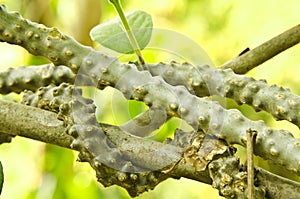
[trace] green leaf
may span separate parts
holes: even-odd
[[[123,27],[119,17],[116,18],[96,26],[90,31],[90,35],[92,39],[96,41],[105,47],[111,49],[120,53],[129,54],[134,52],[134,51],[128,38],[126,32]],[[153,24],[152,19],[150,15],[143,11],[135,11],[127,14],[126,13],[126,17],[139,45],[140,49],[144,49],[149,42],[151,37]]]
[[[0,196],[2,191],[4,180],[4,176],[2,164],[0,161]]]

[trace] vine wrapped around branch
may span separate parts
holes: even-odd
[[[99,181],[106,186],[117,184],[127,189],[130,194],[134,196],[149,189],[154,188],[157,184],[176,173],[177,169],[181,164],[193,166],[196,172],[209,170],[210,176],[213,180],[213,186],[218,188],[221,195],[231,198],[235,196],[244,196],[246,187],[246,172],[242,170],[242,166],[237,158],[232,157],[235,151],[223,141],[214,136],[205,135],[204,131],[194,132],[184,132],[177,130],[174,140],[169,141],[161,146],[158,142],[149,141],[152,149],[138,143],[132,144],[126,144],[134,140],[125,135],[113,135],[109,137],[114,143],[109,143],[112,151],[115,147],[122,154],[126,156],[126,160],[120,156],[114,162],[118,164],[123,168],[114,169],[111,164],[107,168],[107,162],[103,163],[103,159],[111,158],[115,158],[110,151],[102,150],[99,155],[99,148],[108,147],[103,141],[108,137],[103,137],[100,125],[96,121],[93,111],[91,111],[90,100],[82,98],[79,90],[70,85],[62,84],[58,87],[50,86],[39,89],[34,95],[31,91],[24,93],[23,103],[48,110],[58,113],[58,118],[60,118],[69,125],[68,132],[75,138],[71,146],[81,150],[81,160],[88,161],[95,170]],[[231,176],[233,180],[224,184],[222,178],[225,174]],[[262,187],[257,188],[258,194],[265,196],[265,189]],[[114,142],[121,137],[125,138],[123,142]],[[157,161],[156,156],[161,156],[165,159]],[[184,150],[179,150],[172,145],[181,147]],[[145,167],[154,171],[144,171]],[[174,154],[170,157],[170,150]],[[222,155],[222,158],[214,159]],[[240,185],[236,189],[236,184]],[[70,112],[69,109],[75,109]],[[158,151],[157,146],[160,146]],[[76,106],[80,105],[80,108]],[[124,159],[126,164],[124,165]]]
[[[39,109],[8,101],[0,100],[0,131],[13,136],[22,136],[69,148],[73,139],[65,133],[65,128],[61,121],[56,119],[57,114]],[[256,185],[264,189],[268,194],[269,199],[277,197],[281,198],[289,196],[289,198],[297,198],[300,188],[299,183],[294,182],[268,172],[258,167],[256,173]],[[101,124],[106,134],[110,139],[115,141],[116,145],[120,147],[123,152],[129,149],[135,149],[131,152],[138,154],[140,149],[147,150],[153,150],[154,148],[158,151],[165,147],[163,143],[154,142],[150,140],[138,138],[127,134],[123,132],[117,127]],[[228,159],[222,158],[214,163],[212,175],[215,176],[216,186],[225,191],[230,187],[231,190],[237,190],[235,185],[239,180],[236,175],[236,168],[230,166],[230,164],[238,164],[230,155]],[[198,133],[188,133],[179,131],[175,133],[174,140],[168,140],[168,144],[174,145],[177,149],[172,149],[165,154],[157,153],[155,158],[159,161],[171,160],[169,165],[177,159],[171,159],[177,156],[178,151],[182,151],[183,148],[188,146],[196,140],[199,143]],[[189,161],[181,161],[178,165],[172,169],[172,172],[166,175],[177,179],[181,177],[184,177],[206,183],[211,184],[212,182],[208,169],[199,171],[195,171],[195,165],[189,163]],[[218,184],[224,182],[219,178],[226,173],[238,180],[226,183],[228,184]],[[117,176],[120,172],[109,168],[104,175],[111,176]],[[132,196],[135,196],[130,187],[126,186],[126,183],[112,181],[115,183],[127,189]],[[201,146],[199,150],[198,154],[209,155],[207,152],[207,147]],[[139,175],[140,180],[148,180],[142,177],[148,175]],[[214,143],[211,143],[212,149],[219,146]],[[139,156],[146,164],[149,160]],[[233,192],[228,192],[227,196],[231,198]],[[209,145],[210,141],[206,139],[205,143]],[[13,118],[20,118],[16,123]],[[194,158],[193,154],[189,153],[189,157]],[[224,171],[224,167],[231,168]],[[45,123],[51,125],[45,127]],[[153,188],[152,184],[147,188]],[[243,194],[243,192],[237,192],[237,194]],[[134,148],[130,147],[134,144]],[[117,180],[118,178],[111,178]],[[210,139],[215,142],[216,140]],[[135,186],[133,183],[131,186]],[[281,190],[279,193],[277,190]],[[151,159],[149,163],[151,164]]]
[[[218,104],[207,99],[201,99],[189,93],[184,87],[178,86],[171,86],[159,77],[152,77],[150,73],[145,71],[141,72],[136,69],[133,65],[120,64],[115,58],[106,56],[87,47],[82,46],[69,37],[64,35],[54,28],[48,28],[25,20],[17,14],[13,13],[8,13],[2,5],[0,8],[0,40],[22,46],[34,55],[40,55],[46,57],[56,65],[65,65],[71,68],[74,72],[87,77],[83,80],[88,80],[98,87],[101,88],[108,86],[113,86],[122,92],[125,97],[143,101],[150,106],[162,107],[170,117],[175,116],[180,117],[185,120],[196,129],[200,128],[223,139],[232,144],[237,143],[244,146],[246,138],[245,132],[250,128],[258,132],[257,141],[255,147],[255,153],[264,158],[284,166],[288,169],[300,174],[300,141],[287,132],[270,129],[262,122],[254,122],[249,120],[243,116],[236,110],[226,110]],[[289,155],[293,152],[293,156]]]

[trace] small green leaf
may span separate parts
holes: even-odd
[[[123,27],[119,17],[116,18],[96,26],[90,31],[90,35],[92,39],[96,41],[105,47],[111,49],[120,53],[128,54],[133,53],[135,49],[133,49],[125,31]],[[151,37],[153,24],[152,19],[150,15],[143,11],[135,11],[127,14],[126,13],[126,17],[139,45],[140,49],[144,49],[149,42]]]
[[[2,164],[0,161],[0,196],[2,191],[4,180],[4,176]]]

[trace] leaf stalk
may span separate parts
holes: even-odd
[[[137,41],[131,28],[124,13],[121,5],[120,0],[109,0],[114,6],[116,10],[119,15],[122,22],[123,26],[125,29],[131,45],[135,52],[141,65],[143,70],[145,70],[147,69],[146,66],[143,56]]]

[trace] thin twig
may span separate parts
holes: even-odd
[[[250,129],[246,131],[247,137],[247,168],[248,178],[247,183],[248,181],[248,186],[247,198],[250,199],[254,199],[254,171],[253,154],[253,147],[255,139],[257,132]]]
[[[126,33],[131,44],[131,45],[135,52],[141,65],[143,70],[147,70],[147,67],[138,43],[134,34],[131,28],[123,11],[123,9],[121,5],[120,0],[109,0],[114,6],[116,10],[119,15],[123,25],[126,31]]]
[[[280,53],[293,46],[299,43],[300,41],[300,25],[298,25],[294,27],[273,38],[250,51],[242,55],[235,58],[230,61],[225,63],[220,67],[223,69],[231,68],[234,72],[240,74],[244,74],[251,70],[252,69],[268,60]]]

